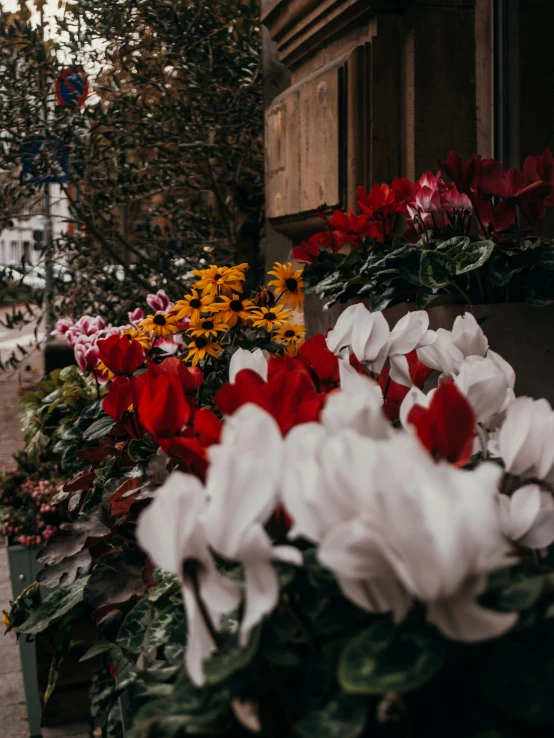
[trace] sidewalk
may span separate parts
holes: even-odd
[[[20,392],[28,388],[42,376],[43,368],[43,358],[42,351],[33,351],[18,369],[0,373],[0,467],[8,468],[12,465],[11,456],[23,446],[23,434],[20,427],[21,415],[19,401]],[[3,635],[3,626],[0,621],[0,738],[29,738],[19,650],[15,634]],[[3,539],[0,537],[0,610],[9,609],[9,602],[12,598],[11,584],[9,574],[6,548]],[[89,738],[88,725],[76,724],[54,729],[43,729],[43,738]],[[11,343],[0,336],[0,355],[5,361],[12,349]]]

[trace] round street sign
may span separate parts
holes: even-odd
[[[61,74],[56,83],[56,97],[59,104],[64,107],[82,107],[89,93],[89,88],[88,77],[82,69],[66,68]]]

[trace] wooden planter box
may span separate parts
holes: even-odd
[[[52,727],[82,721],[88,721],[90,717],[90,706],[89,689],[91,677],[101,664],[100,658],[80,663],[79,659],[88,648],[84,645],[79,652],[72,653],[63,663],[56,688],[48,704],[43,717],[45,727]],[[30,734],[32,738],[41,736],[41,718],[43,706],[43,697],[47,686],[49,669],[52,657],[52,649],[48,637],[40,635],[36,638],[20,636],[18,640],[20,652]],[[7,543],[7,549],[11,581],[14,598],[35,580],[43,566],[36,561],[37,554],[41,547],[30,548],[19,545],[11,545]],[[91,634],[85,625],[76,640],[82,637],[84,642]],[[51,590],[42,589],[43,595],[47,595]]]
[[[30,737],[41,736],[41,715],[42,705],[40,693],[37,663],[37,647],[36,640],[22,636],[18,639],[21,661]],[[43,568],[36,560],[39,547],[28,548],[19,544],[11,546],[8,541],[7,550],[12,590],[14,599],[28,586],[35,581],[38,573]]]
[[[430,328],[434,330],[441,328],[450,330],[457,316],[471,311],[488,337],[490,347],[512,365],[516,373],[516,395],[526,395],[536,398],[546,398],[554,407],[554,305],[535,307],[525,303],[501,303],[485,305],[447,305],[429,309]],[[305,308],[305,321],[309,337],[319,332],[325,333],[334,326],[340,314],[352,303],[336,304],[328,311],[323,310],[324,302],[314,295],[308,295]],[[382,312],[393,327],[407,312],[419,309],[415,305],[403,303]],[[360,301],[368,305],[368,301]]]

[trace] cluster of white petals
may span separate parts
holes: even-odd
[[[359,305],[347,308],[327,337],[327,345],[340,359],[341,388],[328,396],[319,421],[295,426],[284,438],[272,416],[249,403],[226,420],[220,444],[212,447],[206,485],[189,475],[173,472],[139,520],[137,539],[156,564],[180,577],[188,622],[187,667],[196,684],[203,684],[203,662],[213,650],[223,616],[236,611],[241,602],[240,640],[245,645],[254,627],[278,605],[279,582],[273,561],[302,566],[299,540],[315,545],[320,563],[334,573],[345,597],[369,613],[392,613],[396,623],[403,620],[416,602],[425,606],[426,618],[451,639],[471,642],[496,637],[515,624],[516,614],[491,611],[478,602],[491,572],[514,564],[520,548],[542,549],[554,542],[554,499],[549,487],[554,484],[554,412],[546,401],[514,397],[515,375],[509,364],[491,350],[483,332],[471,313],[457,318],[452,331],[430,331],[427,312],[409,312],[391,331],[383,315]],[[432,458],[407,420],[413,405],[428,406],[433,394],[412,386],[406,355],[416,349],[421,361],[452,380],[473,409],[479,432],[490,438],[489,451],[493,461],[484,460],[467,470]],[[388,361],[392,379],[410,388],[399,411],[403,429],[394,429],[383,413],[383,394],[378,384],[349,365],[351,353],[371,371],[379,373]],[[239,350],[232,356],[229,381],[234,382],[238,371],[247,367],[267,379],[268,363],[263,352]],[[274,545],[265,528],[280,507],[293,519],[286,545]],[[242,566],[243,580],[232,579],[216,569],[213,552]],[[505,471],[517,483],[505,486]]]
[[[192,475],[174,472],[157,492],[155,499],[139,519],[137,538],[142,548],[148,552],[157,565],[175,574],[181,579],[188,624],[187,667],[192,679],[198,684],[203,684],[202,664],[216,646],[198,602],[203,603],[214,629],[218,630],[222,615],[234,611],[242,597],[240,585],[218,573],[210,549],[243,565],[245,578],[245,611],[241,627],[241,642],[246,643],[252,628],[276,605],[278,598],[278,578],[270,561],[280,560],[299,565],[303,561],[299,550],[290,546],[273,546],[264,528],[276,508],[283,449],[282,437],[274,419],[258,407],[249,404],[242,408],[226,423],[220,445],[214,449],[205,487]]]
[[[327,345],[337,356],[354,354],[359,361],[367,365],[372,371],[379,373],[388,359],[391,369],[391,380],[410,387],[411,383],[406,355],[415,349],[428,345],[436,339],[434,333],[428,330],[430,316],[424,311],[410,312],[401,319],[392,330],[381,312],[371,312],[362,305],[355,305],[346,309],[340,316],[334,329],[329,332],[326,339]]]

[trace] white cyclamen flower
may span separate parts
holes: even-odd
[[[261,376],[265,380],[267,380],[268,370],[268,362],[262,350],[257,348],[252,352],[242,348],[238,348],[233,354],[230,361],[229,370],[229,382],[235,383],[236,374],[243,369],[251,369]]]
[[[140,517],[137,528],[137,539],[142,549],[149,554],[156,565],[176,575],[181,581],[183,599],[187,616],[188,640],[186,655],[186,665],[192,680],[200,686],[204,681],[202,664],[215,648],[215,643],[198,605],[195,586],[214,626],[217,631],[221,616],[234,610],[240,602],[240,590],[237,584],[217,573],[208,545],[202,518],[206,509],[206,495],[201,482],[194,476],[175,471],[157,491],[153,501]],[[185,573],[192,568],[196,581]]]
[[[391,379],[407,386],[412,384],[410,377],[406,354],[421,346],[425,346],[435,340],[435,333],[428,330],[429,316],[425,311],[410,312],[401,319],[391,331],[385,318],[381,312],[372,313],[361,304],[348,307],[339,318],[335,327],[327,336],[326,340],[328,348],[338,356],[344,352],[353,353],[359,361],[368,365],[373,372],[380,373],[388,357],[391,365]]]
[[[380,449],[381,473],[374,470],[371,484],[366,481],[357,496],[366,496],[356,515],[337,523],[322,540],[319,550],[319,559],[336,573],[345,594],[358,604],[374,611],[392,610],[399,621],[404,616],[411,600],[417,600],[427,605],[427,618],[452,639],[466,641],[476,641],[499,635],[514,624],[516,615],[485,610],[475,600],[484,590],[488,573],[512,563],[508,556],[512,549],[502,533],[496,495],[500,470],[494,465],[486,464],[471,472],[460,470],[445,464],[435,464],[415,440],[401,434],[398,441],[374,442]],[[327,504],[324,496],[320,504]]]
[[[543,549],[554,542],[554,499],[550,492],[541,491],[540,487],[534,483],[520,488],[510,497],[500,493],[498,499],[500,504],[502,529],[507,538],[521,546],[532,549]]]
[[[336,523],[357,515],[363,498],[360,494],[375,485],[372,479],[379,462],[378,455],[379,444],[347,428],[332,432],[319,423],[309,423],[292,429],[285,440],[285,454],[287,462],[283,474],[282,494],[285,508],[294,521],[289,534],[289,538],[302,537],[315,543],[319,542]]]
[[[350,428],[362,435],[377,439],[388,438],[392,432],[391,425],[383,413],[383,397],[381,387],[370,378],[352,369],[352,372],[341,370],[341,390],[330,394],[321,415],[321,423],[331,431],[337,431],[342,428]],[[339,360],[341,365],[345,364],[344,360]]]
[[[486,357],[489,346],[488,340],[480,326],[472,313],[467,312],[462,316],[458,316],[454,322],[451,334],[451,338],[453,345],[461,351],[464,357],[473,356],[477,356]]]
[[[493,452],[502,458],[507,472],[522,478],[543,480],[550,484],[554,484],[554,412],[546,399],[534,400],[528,397],[518,397],[507,409],[505,421],[498,432]]]
[[[417,354],[420,361],[430,368],[439,371],[443,374],[449,376],[455,376],[465,357],[461,350],[453,344],[450,331],[440,328],[435,333],[435,338],[434,342],[417,350]]]
[[[434,332],[428,330],[429,322],[429,314],[425,311],[415,311],[407,314],[399,321],[391,332],[385,351],[385,358],[389,359],[391,369],[390,374],[391,380],[408,387],[413,384],[410,376],[408,362],[405,355],[416,349],[432,344],[436,338]],[[383,364],[374,370],[380,372]]]
[[[456,385],[469,401],[475,413],[477,422],[489,430],[493,429],[503,417],[503,414],[514,399],[514,390],[515,376],[511,367],[495,353],[490,351],[490,357],[485,358],[475,355],[467,357],[459,368],[459,373],[455,380]],[[500,359],[500,365],[495,359]]]
[[[353,353],[360,362],[367,363],[375,362],[383,351],[389,339],[390,331],[387,321],[381,312],[370,312],[363,304],[351,305],[340,315],[334,328],[327,334],[326,341],[328,348],[338,356],[346,349],[348,354]]]
[[[279,503],[279,494],[283,462],[283,442],[282,435],[274,419],[262,409],[252,404],[245,404],[225,424],[220,445],[211,447],[206,487],[209,503],[205,517],[205,529],[210,546],[220,554],[243,565],[246,589],[245,595],[246,603],[241,626],[241,642],[245,644],[253,627],[277,605],[279,591],[277,573],[272,564],[273,559],[301,566],[303,559],[299,550],[290,546],[273,546],[264,528]]]

